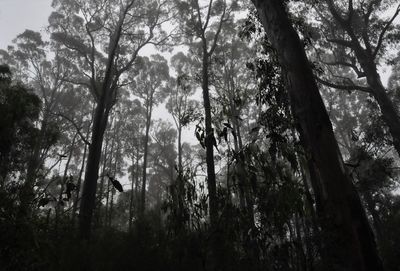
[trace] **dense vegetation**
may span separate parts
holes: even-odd
[[[0,270],[250,270],[314,271],[324,270],[391,271],[400,270],[400,207],[399,184],[400,124],[400,51],[399,2],[392,0],[304,0],[300,1],[254,0],[250,2],[230,0],[90,0],[53,0],[46,37],[30,29],[19,34],[8,48],[0,52]],[[392,71],[387,84],[382,82],[382,68]]]

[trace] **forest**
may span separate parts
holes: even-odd
[[[28,29],[17,35],[6,49],[0,49],[0,270],[9,271],[137,270],[246,271],[400,271],[400,2],[396,0],[53,0],[45,32]]]

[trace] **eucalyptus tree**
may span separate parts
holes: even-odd
[[[177,148],[178,152],[177,167],[177,176],[175,182],[171,184],[171,188],[175,188],[171,191],[173,194],[174,204],[176,204],[178,213],[182,215],[183,205],[183,200],[185,195],[184,190],[185,181],[183,177],[184,168],[183,163],[183,150],[182,133],[184,128],[189,126],[194,121],[200,119],[201,114],[199,108],[199,102],[192,97],[196,91],[195,83],[193,77],[195,76],[191,73],[192,61],[188,56],[180,52],[173,56],[171,60],[172,66],[177,74],[176,78],[172,77],[169,83],[170,95],[166,104],[166,108],[172,116],[174,122],[177,130]]]
[[[6,188],[8,176],[19,172],[23,172],[27,161],[29,161],[29,152],[35,147],[33,143],[38,133],[37,129],[34,124],[39,117],[41,109],[41,100],[32,90],[13,82],[12,75],[9,67],[4,65],[0,71],[0,94],[1,100],[0,105],[0,113],[2,117],[0,121],[0,191],[3,192]]]
[[[214,145],[215,139],[212,124],[212,120],[210,96],[210,72],[211,60],[220,41],[221,33],[224,29],[225,25],[233,19],[233,13],[238,7],[237,1],[225,1],[227,0],[209,1],[192,0],[190,1],[175,1],[180,12],[179,21],[183,25],[182,30],[185,41],[190,47],[190,49],[198,58],[198,62],[202,74],[198,76],[200,81],[203,95],[203,101],[205,121],[205,133],[204,137],[206,150],[207,162],[207,182],[209,197],[209,210],[210,222],[213,228],[217,227],[218,219],[218,209],[216,185],[216,178],[214,160]]]
[[[194,121],[198,115],[197,109],[198,107],[197,101],[192,98],[196,90],[193,80],[193,76],[191,73],[191,62],[190,58],[181,52],[179,52],[171,58],[171,63],[177,75],[175,79],[172,77],[169,83],[170,95],[166,104],[166,108],[173,118],[178,134],[178,141],[177,145],[178,153],[178,170],[183,171],[182,160],[182,132],[183,128],[188,126],[190,122]]]
[[[124,122],[121,129],[124,153],[127,160],[131,161],[130,169],[129,171],[131,179],[131,188],[129,202],[129,220],[128,229],[131,230],[135,213],[140,210],[137,207],[139,203],[139,186],[140,176],[142,172],[140,169],[140,162],[143,156],[143,140],[145,136],[146,122],[146,110],[138,99],[133,100],[127,99],[123,101],[122,100],[121,113],[124,117]]]
[[[91,137],[80,209],[80,236],[84,239],[90,238],[92,216],[95,205],[95,199],[99,165],[104,133],[107,126],[108,117],[111,109],[117,101],[119,88],[128,82],[126,74],[133,67],[139,53],[143,47],[150,44],[160,45],[169,37],[162,28],[162,24],[169,20],[169,7],[167,1],[106,0],[87,1],[77,0],[69,1],[55,0],[52,5],[56,10],[49,18],[50,28],[52,35],[52,39],[63,47],[67,56],[79,72],[69,79],[73,83],[85,86],[91,93],[95,100],[96,106],[92,129]]]
[[[68,77],[71,71],[69,67],[64,65],[65,61],[62,56],[59,48],[43,40],[40,33],[30,30],[26,30],[13,40],[13,46],[9,46],[7,51],[0,51],[2,60],[12,65],[12,69],[16,72],[18,80],[29,86],[34,88],[41,99],[43,104],[39,124],[39,133],[35,140],[34,146],[27,166],[26,175],[26,179],[22,191],[28,195],[32,195],[33,188],[40,170],[45,163],[46,158],[50,156],[56,160],[58,158],[56,153],[51,154],[50,147],[55,144],[60,136],[60,125],[57,124],[58,118],[56,112],[62,105],[63,101],[62,96],[71,91],[72,86],[64,83],[63,79]],[[23,201],[21,205],[21,209],[27,209],[33,197],[23,196]],[[51,51],[53,56],[48,56]],[[40,174],[45,176],[44,171]]]
[[[166,188],[173,184],[176,177],[176,160],[177,154],[175,146],[177,131],[175,130],[170,122],[159,119],[154,124],[152,131],[152,142],[149,146],[149,161],[152,165],[152,171],[151,178],[149,182],[149,195],[153,200],[153,205],[156,210],[154,211],[159,211],[167,190]]]
[[[222,33],[222,40],[220,46],[216,49],[215,56],[213,60],[212,75],[212,82],[217,93],[217,99],[221,104],[222,108],[221,112],[224,116],[220,116],[232,124],[235,151],[238,152],[243,146],[241,127],[242,114],[244,110],[252,101],[250,97],[256,96],[255,90],[256,90],[251,71],[248,67],[251,63],[252,57],[256,52],[247,46],[249,45],[239,38],[239,28],[232,27],[229,31]]]
[[[348,176],[335,138],[330,120],[323,102],[309,62],[305,53],[304,47],[289,17],[285,3],[275,0],[253,0],[262,24],[269,40],[276,53],[282,69],[286,87],[289,95],[293,115],[296,120],[301,141],[312,172],[316,174],[316,182],[312,183],[322,230],[324,235],[324,248],[323,255],[326,263],[325,267],[329,270],[383,270],[382,264],[378,254],[374,237],[362,204],[350,177]]]
[[[145,135],[143,145],[144,150],[143,155],[142,181],[141,192],[141,199],[139,212],[139,216],[143,218],[146,204],[146,193],[148,149],[150,137],[150,128],[151,128],[153,112],[154,108],[165,100],[168,94],[166,86],[167,82],[169,79],[169,67],[166,59],[160,55],[153,55],[149,58],[145,57],[138,58],[137,65],[138,68],[134,83],[134,95],[140,98],[145,109],[145,116],[146,120],[145,129]]]
[[[255,103],[256,90],[252,73],[248,68],[251,63],[255,53],[239,36],[240,28],[231,24],[227,26],[225,31],[221,33],[221,40],[220,44],[215,51],[215,55],[213,59],[211,82],[215,88],[216,111],[217,113],[214,122],[217,130],[220,143],[225,140],[228,145],[227,179],[234,179],[232,174],[236,169],[245,174],[238,177],[238,186],[240,206],[244,212],[246,201],[250,216],[253,213],[253,209],[251,197],[250,185],[244,169],[245,165],[243,150],[245,145],[244,138],[251,131],[243,120],[246,119],[247,123],[251,122],[255,123],[258,121],[245,112]],[[229,138],[233,138],[233,149],[229,144]],[[236,160],[236,164],[230,168],[233,160]],[[232,184],[227,184],[228,190]],[[239,21],[237,24],[242,25]]]
[[[316,3],[311,10],[317,19],[316,26],[319,30],[317,35],[318,39],[316,48],[317,60],[329,72],[318,81],[328,86],[341,90],[354,91],[361,91],[373,96],[379,105],[382,116],[390,132],[396,150],[400,155],[400,117],[397,106],[393,103],[378,71],[379,65],[394,63],[393,61],[385,61],[388,57],[392,57],[390,51],[395,51],[399,49],[399,24],[395,22],[400,12],[400,4],[395,1],[388,0],[382,1],[337,1],[327,0]],[[341,73],[343,69],[347,70],[347,74]],[[390,14],[387,19],[385,13]]]

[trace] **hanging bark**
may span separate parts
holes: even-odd
[[[383,270],[382,264],[377,251],[374,236],[359,197],[351,180],[347,175],[345,169],[327,112],[322,100],[302,44],[290,21],[284,5],[281,0],[253,0],[269,39],[276,51],[283,71],[287,90],[289,94],[293,114],[297,122],[297,128],[300,134],[304,149],[309,157],[310,166],[314,168],[321,186],[321,190],[313,185],[314,193],[320,194],[321,202],[317,206],[324,237],[326,254],[324,267],[328,270]]]

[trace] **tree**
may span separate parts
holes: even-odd
[[[43,106],[39,123],[39,135],[35,138],[34,147],[27,165],[26,178],[24,184],[24,190],[31,195],[39,174],[44,175],[43,170],[46,159],[50,157],[57,159],[57,155],[51,152],[50,147],[54,146],[60,136],[60,125],[58,125],[56,111],[60,109],[62,102],[61,95],[70,90],[71,86],[63,83],[63,78],[68,77],[70,73],[68,67],[62,67],[64,60],[61,56],[59,50],[43,40],[40,33],[30,30],[26,30],[13,40],[14,46],[9,46],[7,51],[0,51],[3,60],[11,65],[12,69],[16,72],[18,81],[23,79],[24,83],[34,88],[41,99]],[[25,209],[26,214],[28,210],[28,207],[31,202],[28,201],[21,204],[21,210]],[[54,54],[53,58],[48,57],[46,53],[51,50]]]
[[[179,20],[184,24],[183,34],[192,48],[200,58],[201,72],[200,79],[203,96],[203,101],[205,120],[205,143],[207,160],[207,182],[209,197],[209,210],[211,227],[215,229],[217,225],[218,217],[218,208],[216,192],[216,181],[214,159],[214,143],[215,141],[214,130],[212,126],[212,121],[210,97],[210,71],[211,59],[217,47],[221,32],[226,23],[232,19],[232,12],[237,8],[237,4],[234,0],[232,3],[225,1],[211,1],[207,4],[203,6],[201,1],[197,0],[193,0],[188,3],[183,1],[176,1],[180,12]]]
[[[130,232],[132,229],[134,215],[139,211],[138,206],[140,202],[139,183],[140,176],[142,173],[140,165],[140,161],[143,156],[143,144],[142,144],[146,127],[146,110],[142,105],[139,99],[131,100],[123,100],[123,105],[121,105],[121,113],[124,117],[124,121],[122,129],[122,136],[125,156],[131,161],[130,171],[131,181],[131,187],[129,203],[129,219],[128,228]]]
[[[318,60],[326,67],[329,74],[318,81],[328,86],[341,90],[354,91],[361,91],[373,96],[380,108],[381,113],[392,137],[394,147],[400,154],[400,118],[399,113],[382,82],[381,77],[378,72],[378,65],[383,62],[384,56],[387,51],[394,47],[400,33],[395,20],[400,12],[400,6],[392,1],[343,1],[335,2],[330,0],[320,2],[314,6],[315,12],[319,19],[319,41],[321,45],[317,51]],[[385,9],[393,11],[389,19],[385,20],[380,12]],[[348,74],[340,74],[343,68]]]
[[[25,87],[19,83],[13,83],[11,73],[9,66],[3,65],[0,68],[0,94],[1,108],[0,113],[2,117],[0,121],[0,182],[0,190],[5,189],[6,182],[8,174],[14,174],[19,171],[23,171],[26,164],[29,160],[29,151],[34,148],[35,136],[38,136],[38,130],[34,124],[38,119],[41,109],[41,103],[40,99],[32,90]],[[22,193],[20,197],[25,197]]]
[[[312,183],[316,199],[317,208],[325,239],[325,248],[324,255],[326,267],[332,270],[382,270],[382,264],[378,255],[373,233],[358,195],[351,180],[346,172],[336,140],[333,133],[332,126],[321,97],[313,73],[298,35],[292,25],[284,3],[274,0],[263,1],[253,0],[268,38],[276,52],[284,75],[286,87],[290,98],[291,106],[306,156],[311,169],[317,176],[318,183]]]
[[[145,136],[143,144],[144,149],[143,160],[142,178],[141,197],[139,216],[143,219],[146,203],[146,184],[147,170],[148,148],[150,136],[150,129],[152,120],[152,116],[154,107],[163,102],[167,95],[165,86],[169,78],[169,68],[166,59],[160,55],[153,55],[151,58],[145,57],[138,59],[138,64],[139,70],[135,80],[135,84],[134,93],[143,100],[143,105],[146,111],[145,118],[146,116],[146,121]]]
[[[160,210],[161,204],[166,193],[166,188],[173,183],[176,176],[175,162],[177,154],[175,147],[177,132],[172,126],[172,124],[166,121],[158,120],[153,127],[153,143],[149,147],[149,155],[151,159],[152,169],[152,179],[149,183],[149,194],[153,199],[153,209]]]
[[[183,215],[184,203],[184,181],[183,174],[184,170],[182,133],[184,128],[189,126],[191,122],[192,122],[199,118],[200,113],[198,109],[199,103],[190,96],[195,94],[195,88],[193,78],[190,73],[191,63],[190,59],[182,53],[178,53],[172,57],[171,62],[177,74],[177,78],[171,78],[169,85],[170,91],[170,95],[166,104],[166,108],[172,116],[178,133],[177,140],[178,159],[177,170],[178,175],[175,184],[171,184],[171,187],[174,187],[173,196],[177,209],[178,217]],[[180,224],[184,219],[178,219]]]
[[[117,101],[119,88],[127,83],[127,78],[123,76],[132,68],[140,51],[145,45],[152,44],[159,45],[167,39],[167,35],[162,29],[161,25],[169,19],[167,1],[148,1],[144,3],[137,1],[98,0],[90,2],[78,0],[70,1],[57,0],[52,3],[57,11],[50,16],[49,21],[52,32],[52,39],[60,44],[65,50],[66,55],[80,72],[69,80],[75,84],[85,85],[92,94],[96,102],[96,106],[92,129],[91,138],[83,187],[83,191],[80,209],[80,237],[85,240],[90,238],[92,216],[95,205],[95,199],[99,165],[104,133],[107,126],[108,118],[111,109]]]
[[[202,1],[196,0],[187,2],[185,1],[176,1],[180,13],[179,20],[184,25],[183,30],[184,37],[189,44],[191,48],[199,58],[199,62],[201,69],[201,74],[199,78],[201,85],[203,97],[205,128],[203,132],[204,143],[206,150],[207,176],[207,183],[209,202],[209,215],[210,225],[213,236],[211,240],[212,244],[212,256],[214,260],[212,262],[213,268],[222,268],[224,259],[222,255],[223,249],[217,236],[219,212],[217,194],[217,186],[215,170],[214,153],[214,145],[216,145],[216,141],[212,124],[212,120],[210,96],[210,72],[211,60],[220,39],[220,35],[226,23],[232,20],[233,12],[238,6],[236,1],[228,1],[224,0],[214,1],[210,1],[204,5]]]

